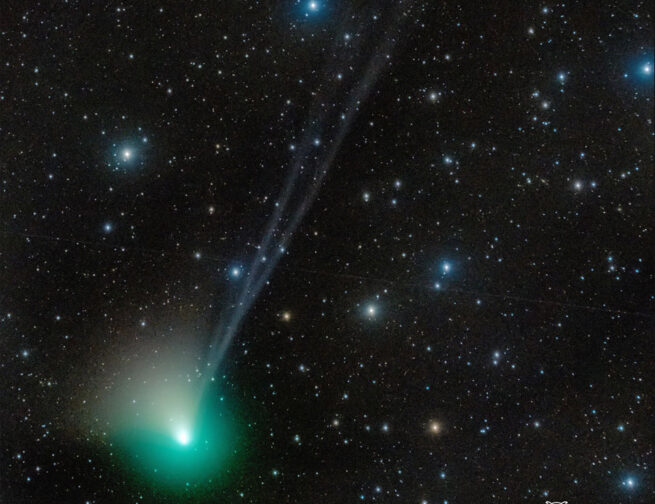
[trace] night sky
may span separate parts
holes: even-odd
[[[0,18],[0,503],[427,503],[655,502],[654,403],[655,336],[653,58],[652,1],[484,2],[328,0],[324,1],[7,2]]]

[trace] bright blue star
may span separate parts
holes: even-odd
[[[310,1],[307,6],[309,11],[313,12],[317,12],[318,11],[320,7],[319,2],[315,1]]]
[[[240,277],[242,272],[240,267],[235,266],[230,269],[230,276],[235,279],[239,278]]]
[[[627,476],[622,482],[622,486],[627,489],[632,489],[636,487],[637,486],[637,482],[635,478],[631,476]]]
[[[108,234],[109,232],[110,234],[113,230],[113,225],[111,222],[107,222],[103,224],[103,231]]]
[[[653,84],[653,76],[655,72],[654,64],[652,59],[648,57],[648,59],[630,63],[631,71],[623,73],[625,78],[632,77],[636,80],[649,84]]]

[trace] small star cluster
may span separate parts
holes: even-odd
[[[3,393],[0,400],[1,503],[397,502],[434,504],[486,502],[655,502],[652,338],[655,316],[653,169],[653,24],[648,2],[482,2],[293,0],[289,2],[34,2],[2,9],[1,172],[0,319]]]

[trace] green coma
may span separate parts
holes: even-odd
[[[189,488],[226,484],[239,457],[239,431],[236,420],[215,387],[207,386],[197,401],[182,401],[173,397],[164,408],[158,404],[165,401],[165,394],[159,394],[156,407],[151,403],[147,414],[133,416],[131,422],[122,422],[113,439],[123,466],[140,483],[150,483],[164,490],[185,491]],[[177,408],[188,408],[190,411],[176,411],[169,413]],[[155,419],[158,408],[161,418]]]

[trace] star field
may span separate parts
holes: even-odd
[[[6,5],[0,25],[3,50],[0,77],[0,238],[0,328],[1,334],[0,501],[11,503],[388,502],[438,504],[485,502],[648,503],[655,499],[653,419],[655,299],[653,215],[653,24],[648,2],[360,2],[292,0],[281,2],[68,2]]]

